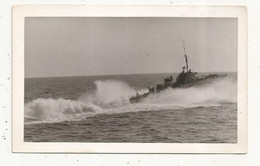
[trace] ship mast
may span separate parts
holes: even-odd
[[[185,59],[187,72],[187,74],[189,69],[188,68],[188,59],[186,54],[185,45],[185,41],[183,39],[183,43],[184,53]]]

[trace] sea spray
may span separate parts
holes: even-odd
[[[223,79],[217,80],[215,82],[208,84],[186,88],[178,88],[174,89],[170,88],[167,89],[161,93],[156,93],[143,100],[143,103],[162,104],[169,104],[177,106],[185,107],[206,106],[210,106],[228,103],[236,103],[237,99],[237,86],[235,81],[227,78]]]
[[[237,82],[226,77],[225,79],[217,80],[212,83],[193,87],[185,88],[168,89],[159,93],[154,93],[140,103],[134,104],[129,104],[129,97],[135,95],[135,90],[124,82],[112,80],[98,81],[95,82],[97,88],[96,91],[90,94],[84,93],[78,100],[54,99],[36,99],[25,104],[25,123],[30,125],[31,121],[42,122],[57,122],[73,120],[80,120],[90,116],[94,116],[100,114],[107,114],[131,112],[147,111],[168,110],[198,107],[203,107],[218,106],[227,103],[232,104],[236,104],[237,98]],[[138,92],[141,94],[147,90],[142,90]]]
[[[32,120],[40,121],[53,122],[57,122],[62,121],[69,120],[73,117],[76,118],[78,114],[79,115],[87,114],[93,112],[101,112],[102,110],[103,109],[91,103],[84,103],[76,101],[71,100],[59,99],[37,99],[30,102],[25,105],[25,118]]]
[[[61,99],[45,99],[41,98],[33,100],[32,102],[26,103],[25,108],[25,120],[30,123],[32,121],[41,122],[56,122],[72,120],[79,120],[86,117],[91,116],[94,114],[119,112],[121,109],[118,110],[113,108],[129,105],[129,97],[134,94],[135,90],[123,82],[114,80],[107,80],[103,81],[96,81],[95,83],[97,88],[95,92],[90,94],[85,93],[76,101],[72,100],[68,100],[60,98]]]
[[[83,94],[79,99],[79,101],[84,102],[94,103],[94,104],[99,106],[103,108],[108,108],[122,106],[128,104],[129,104],[129,98],[135,94],[135,90],[127,84],[125,82],[112,80],[106,80],[102,81],[96,81],[95,84],[97,88],[97,90],[92,94]]]

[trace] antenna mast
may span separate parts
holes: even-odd
[[[186,54],[185,45],[185,41],[183,39],[183,43],[184,53],[185,59],[187,72],[187,74],[189,69],[188,68],[188,59]]]

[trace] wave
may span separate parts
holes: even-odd
[[[57,99],[42,99],[40,98],[26,104],[25,107],[25,122],[31,123],[34,122],[59,122],[68,120],[73,119],[82,119],[82,116],[97,112],[101,112],[102,108],[98,107],[98,106],[91,103],[84,103],[77,101],[69,100],[61,99],[63,98]]]
[[[200,86],[196,86],[187,88],[177,88],[175,89],[169,88],[162,93],[158,93],[150,96],[143,101],[144,103],[163,104],[172,104],[177,105],[181,107],[190,107],[205,106],[209,106],[228,103],[236,103],[237,99],[237,85],[235,81],[234,80],[226,79],[220,79],[218,81]]]
[[[134,104],[129,104],[129,97],[135,95],[135,90],[126,83],[120,81],[108,80],[95,82],[97,89],[94,93],[90,94],[84,93],[78,100],[56,99],[45,99],[39,98],[25,104],[25,124],[38,123],[49,123],[75,120],[81,120],[87,117],[103,114],[108,114],[129,112],[166,110],[173,109],[179,109],[197,107],[204,107],[217,106],[225,104],[235,104],[237,101],[237,85],[236,81],[226,78],[227,79],[222,79],[212,83],[203,85],[196,87],[171,89],[170,88],[158,93],[149,96],[140,103]],[[144,89],[140,91],[143,93],[148,90]]]
[[[97,81],[95,82],[97,89],[93,94],[83,94],[79,99],[80,102],[87,103],[92,103],[96,105],[98,105],[104,108],[116,107],[121,106],[128,104],[129,104],[129,97],[134,95],[135,90],[128,85],[127,83],[119,81],[111,80],[106,80],[102,81]]]

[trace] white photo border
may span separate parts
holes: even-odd
[[[13,152],[18,152],[57,153],[246,153],[247,151],[247,11],[245,7],[225,6],[101,6],[69,5],[46,5],[42,6],[36,5],[22,5],[13,7],[13,22],[12,27],[13,31],[12,42],[12,126],[12,146]],[[199,17],[216,18],[238,18],[238,69],[237,67],[238,78],[237,123],[237,143],[149,143],[76,143],[54,142],[50,143],[40,142],[24,142],[24,36],[24,29],[25,17],[184,17],[195,18]]]

